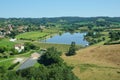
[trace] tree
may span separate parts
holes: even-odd
[[[68,52],[66,55],[69,56],[77,54],[76,53],[75,50],[76,52],[76,47],[75,42],[72,42]]]
[[[25,45],[25,50],[27,51],[32,49],[33,50],[38,49],[36,48],[38,47],[33,44],[29,42],[26,42]]]
[[[46,52],[46,53],[41,56],[39,61],[40,63],[45,65],[46,66],[57,63],[61,63],[63,60],[59,57],[61,54],[61,52],[58,52],[56,48],[52,47],[53,48],[48,48]]]

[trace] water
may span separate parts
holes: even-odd
[[[71,44],[71,43],[73,40],[76,44],[86,46],[84,45],[88,45],[88,42],[84,39],[84,35],[86,35],[86,33],[74,33],[72,34],[68,32],[67,32],[65,33],[64,33],[61,35],[58,34],[52,37],[45,40],[43,40],[40,42],[51,43],[64,44]]]

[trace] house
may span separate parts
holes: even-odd
[[[9,31],[13,31],[13,27],[10,23],[8,26]]]
[[[0,35],[0,39],[4,38],[5,37]]]
[[[15,42],[16,40],[16,38],[14,39],[11,38],[10,40],[11,42]]]
[[[17,44],[16,43],[15,48],[19,53],[24,50],[24,45],[22,44]]]
[[[45,28],[45,26],[41,26],[40,24],[40,28],[39,26],[40,30],[44,30]]]
[[[20,26],[17,28],[18,32],[25,32],[25,27],[24,26]]]

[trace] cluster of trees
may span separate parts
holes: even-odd
[[[109,32],[109,37],[111,38],[111,42],[112,41],[120,40],[120,32],[118,32],[112,31],[114,32]]]
[[[30,50],[34,50],[39,49],[37,46],[29,42],[25,42],[24,44],[25,48],[24,52],[25,50],[25,52]]]
[[[4,46],[0,47],[0,58],[9,58],[9,56],[18,54],[18,51],[13,48],[3,47]]]
[[[40,64],[40,66],[38,67],[31,67],[23,70],[15,71],[8,71],[6,72],[3,67],[0,67],[0,79],[3,80],[80,80],[73,74],[72,69],[72,67],[67,66],[61,58],[61,56],[60,58],[61,52],[59,52],[55,49],[57,48],[52,48],[54,47],[47,49],[46,53],[43,54],[38,61]]]
[[[105,45],[118,44],[120,44],[120,32],[118,31],[111,31],[110,33],[109,31],[109,36],[110,40],[109,41],[105,43]]]
[[[93,38],[97,38],[102,36],[100,33],[100,32],[88,31],[86,35],[86,37],[89,36]]]
[[[25,25],[29,25],[27,24],[39,26],[41,24],[45,24],[50,22],[51,23],[66,23],[81,22],[92,22],[90,21],[95,22],[98,24],[96,25],[101,25],[108,24],[108,22],[116,22],[120,22],[120,17],[56,17],[52,18],[0,18],[0,20],[1,26],[3,22],[6,22],[8,24],[12,24],[16,26],[17,24],[18,26]],[[106,20],[107,22],[105,22]]]
[[[88,26],[89,30],[90,29],[95,26],[100,27],[110,27],[111,23],[113,25],[117,25],[119,26],[120,21],[120,17],[85,17],[87,18],[83,17],[55,17],[53,18],[6,18],[8,19],[4,18],[0,18],[0,27],[7,27],[8,24],[11,24],[15,26],[15,27],[20,26],[27,26],[29,27],[25,30],[27,31],[36,30],[40,29],[38,27],[41,25],[43,25],[47,27],[55,27],[57,26],[63,28],[63,30],[68,31],[73,31],[79,28],[79,27]]]
[[[100,42],[105,40],[105,37],[102,37],[103,35],[100,32],[88,31],[87,34],[85,35],[85,39],[89,42],[89,45],[92,45],[96,43]],[[101,38],[102,37],[102,38]]]

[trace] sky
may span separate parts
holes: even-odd
[[[54,17],[71,16],[88,17],[105,16],[116,17],[120,17],[120,0],[0,0],[0,17],[6,18],[15,17],[19,18],[22,17],[24,17],[39,18],[44,17]]]

